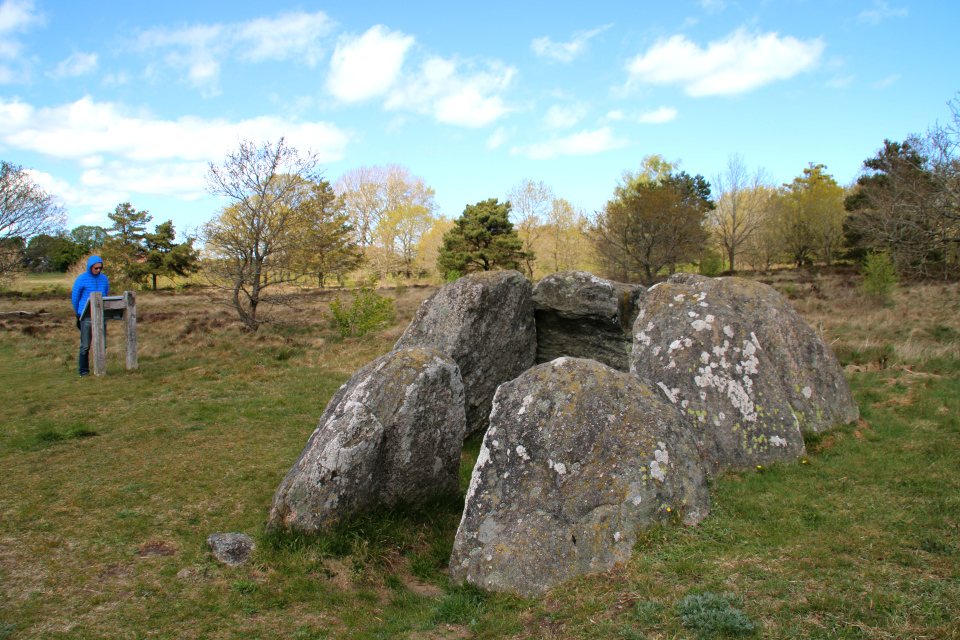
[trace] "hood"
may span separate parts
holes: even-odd
[[[99,256],[91,255],[87,262],[87,272],[89,273],[92,266],[98,263],[102,263],[103,261]]]

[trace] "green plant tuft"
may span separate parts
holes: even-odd
[[[868,255],[862,268],[863,280],[858,287],[862,294],[880,304],[889,304],[892,300],[892,296],[898,281],[894,265],[887,252],[879,252]]]
[[[443,622],[457,624],[472,624],[482,616],[486,609],[486,602],[487,594],[472,585],[464,584],[451,590],[441,599],[432,612],[432,621],[437,622]]]
[[[361,336],[370,331],[387,326],[396,319],[393,300],[379,295],[368,285],[364,284],[355,292],[353,304],[349,308],[342,303],[338,294],[330,304],[331,315],[340,334],[344,337]]]
[[[683,598],[678,608],[683,626],[695,631],[700,638],[746,636],[753,633],[755,626],[749,619],[736,605],[740,605],[739,601],[730,594],[717,595],[711,592],[705,592],[697,595],[691,594]]]

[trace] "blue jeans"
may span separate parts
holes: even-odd
[[[92,322],[89,320],[82,320],[80,323],[80,330],[81,336],[79,354],[79,375],[82,376],[89,374],[89,352],[92,341]],[[106,337],[106,320],[104,320],[104,337]]]

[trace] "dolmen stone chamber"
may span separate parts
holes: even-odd
[[[836,357],[786,300],[766,285],[737,278],[707,278],[681,273],[648,290],[579,272],[552,273],[535,287],[517,271],[471,274],[445,286],[425,301],[393,351],[359,370],[331,399],[316,431],[274,496],[267,528],[318,531],[375,506],[424,501],[438,492],[455,491],[462,440],[472,434],[484,436],[451,556],[450,575],[484,589],[533,596],[571,577],[605,570],[628,559],[639,531],[660,522],[696,524],[710,513],[707,479],[725,471],[793,461],[804,452],[803,435],[857,420],[859,413]]]

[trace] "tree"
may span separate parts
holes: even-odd
[[[98,226],[81,225],[70,231],[70,238],[76,243],[82,246],[85,252],[92,252],[102,246],[109,236],[107,230]]]
[[[308,195],[300,204],[301,219],[305,227],[299,231],[303,236],[303,242],[293,255],[298,271],[316,276],[319,287],[323,287],[327,276],[334,275],[341,277],[343,273],[357,268],[362,262],[363,257],[354,239],[355,230],[344,210],[343,201],[335,195],[329,181],[321,180],[310,185]]]
[[[410,173],[408,169],[399,165],[392,164],[384,166],[359,167],[346,173],[335,183],[334,192],[342,198],[345,209],[356,230],[356,239],[364,253],[376,242],[375,233],[381,218],[389,212],[402,207],[423,207],[432,214],[436,207],[434,200],[435,191],[428,187],[423,179]]]
[[[537,182],[529,179],[524,179],[507,194],[507,199],[511,206],[512,216],[515,221],[515,228],[523,243],[522,248],[526,255],[523,266],[529,278],[534,278],[536,266],[536,249],[544,229],[544,221],[549,211],[551,204],[556,198],[553,189],[541,181]]]
[[[110,269],[135,283],[140,283],[145,279],[148,273],[142,265],[147,252],[145,241],[147,233],[147,224],[153,219],[147,210],[138,211],[127,201],[116,206],[114,211],[107,215],[114,223],[107,231],[108,237],[101,246],[100,254]]]
[[[423,237],[432,229],[436,218],[427,206],[412,204],[403,204],[386,211],[379,219],[375,233],[376,243],[381,247],[383,257],[388,260],[381,267],[382,272],[393,269],[394,264],[408,278],[412,277],[415,266],[421,255],[420,248]]]
[[[186,242],[180,243],[174,243],[176,235],[171,219],[161,224],[156,226],[154,233],[146,234],[144,238],[146,251],[145,258],[138,266],[141,273],[152,278],[152,289],[157,290],[157,276],[164,276],[169,278],[180,277],[186,277],[193,273],[200,272],[199,251],[193,247],[194,238],[187,238]]]
[[[20,253],[29,239],[41,234],[53,234],[64,224],[65,210],[56,204],[54,196],[39,186],[23,167],[0,160],[0,247],[0,277],[12,274],[20,268]]]
[[[843,206],[845,191],[825,170],[826,165],[809,163],[802,176],[795,178],[791,184],[785,184],[780,196],[783,204],[780,210],[780,227],[785,251],[798,267],[821,258],[829,267],[843,242],[843,221],[846,215]]]
[[[591,232],[601,269],[610,277],[624,281],[641,281],[648,285],[652,284],[661,270],[683,262],[697,262],[709,238],[705,225],[708,213],[714,206],[710,199],[710,185],[701,175],[691,176],[685,172],[673,173],[671,164],[662,162],[658,155],[645,158],[645,170],[638,174],[624,173],[623,181],[615,190],[614,196],[599,214]]]
[[[926,140],[915,136],[902,143],[885,140],[883,147],[876,156],[865,161],[863,173],[858,177],[854,193],[847,197],[844,204],[850,214],[844,223],[847,239],[856,257],[863,258],[865,253],[888,252],[897,272],[926,276],[934,265],[943,264],[960,243],[960,164],[949,138],[949,128],[938,126],[929,132]]]
[[[461,217],[456,220],[452,229],[443,236],[443,246],[439,251],[438,270],[445,275],[454,271],[464,274],[475,271],[486,271],[500,269],[517,269],[522,260],[532,259],[523,250],[523,244],[509,219],[511,207],[509,202],[499,203],[496,197],[471,205],[467,205]]]
[[[744,247],[751,237],[763,224],[769,196],[768,181],[764,170],[759,169],[751,175],[742,157],[738,153],[729,157],[725,171],[714,178],[717,193],[716,208],[711,211],[710,217],[717,240],[726,254],[730,270],[735,270],[738,251]]]
[[[247,328],[255,332],[264,320],[258,313],[261,307],[289,302],[290,298],[283,291],[277,292],[278,285],[295,282],[304,275],[304,264],[297,261],[308,243],[309,235],[301,232],[309,226],[305,217],[310,208],[302,206],[313,194],[312,185],[320,181],[317,156],[311,153],[302,156],[282,138],[276,144],[265,142],[259,145],[243,140],[236,151],[229,153],[222,165],[209,164],[206,187],[211,194],[226,198],[229,203],[202,230],[205,247],[211,258],[206,266],[208,278],[214,287],[229,293],[230,302]]]

